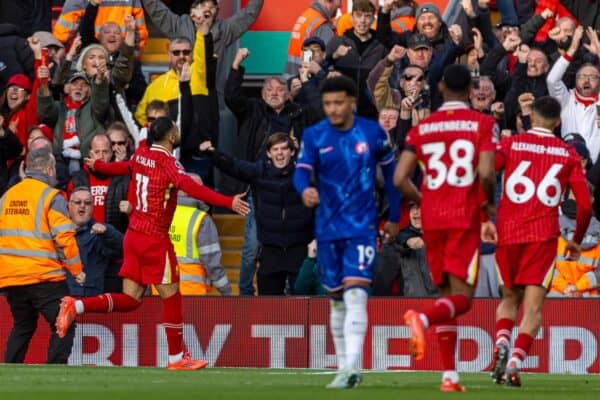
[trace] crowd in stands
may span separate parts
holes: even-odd
[[[378,121],[399,153],[410,128],[439,108],[443,101],[437,87],[446,66],[457,62],[468,66],[475,80],[470,95],[470,107],[495,117],[499,137],[517,135],[531,128],[531,107],[536,98],[550,94],[562,105],[562,125],[555,133],[579,152],[595,197],[600,189],[600,41],[598,30],[600,4],[570,0],[462,0],[456,9],[445,13],[454,17],[449,25],[436,5],[425,1],[389,0],[354,0],[351,13],[340,14],[341,0],[314,0],[291,29],[291,38],[283,75],[266,78],[258,98],[244,90],[245,60],[253,55],[245,48],[236,49],[238,41],[260,14],[264,0],[254,0],[228,18],[220,18],[218,0],[196,0],[180,15],[172,11],[175,2],[156,0],[73,0],[0,2],[0,194],[26,177],[26,155],[43,146],[51,149],[56,159],[56,187],[64,191],[87,278],[84,286],[69,278],[72,295],[87,296],[120,289],[119,270],[129,213],[140,201],[128,176],[107,176],[92,169],[95,161],[127,161],[138,147],[151,145],[147,132],[153,121],[166,115],[178,123],[183,136],[177,156],[188,172],[205,185],[215,187],[214,169],[226,175],[216,188],[228,194],[246,191],[253,212],[247,217],[239,285],[240,295],[255,295],[254,274],[259,295],[325,294],[318,283],[313,212],[304,206],[291,181],[304,129],[323,118],[319,88],[324,80],[340,74],[350,78],[358,85],[357,114]],[[183,294],[207,294],[213,285],[224,296],[232,292],[221,263],[218,235],[206,207],[191,201],[182,192],[171,232],[181,269]],[[438,293],[428,274],[419,205],[404,202],[397,237],[382,239],[371,294],[434,298]],[[576,204],[567,189],[560,210],[561,239],[550,296],[567,297],[599,296],[600,278],[600,223],[595,217],[587,230],[580,261],[570,261],[561,256],[566,242],[573,236]],[[168,39],[168,69],[149,83],[143,72],[142,55],[149,39],[148,20]],[[492,245],[483,245],[478,297],[499,297],[499,288]],[[220,135],[231,135],[236,143],[231,154],[218,148]],[[379,211],[383,223],[389,211],[382,199]],[[419,185],[423,178],[419,171],[412,179]],[[52,11],[61,10],[52,24]],[[5,3],[15,8],[4,14]],[[598,216],[600,202],[593,203]],[[493,25],[492,13],[500,19]],[[19,8],[16,4],[36,4]]]

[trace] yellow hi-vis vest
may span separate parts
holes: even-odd
[[[173,220],[169,230],[169,235],[175,251],[179,268],[180,280],[180,291],[182,295],[206,295],[211,289],[204,266],[200,262],[200,254],[198,248],[196,239],[203,220],[207,214],[196,208],[191,206],[177,205]],[[156,289],[153,288],[153,294],[157,294]]]
[[[0,200],[0,287],[31,285],[46,282],[65,280],[65,267],[74,275],[81,272],[83,267],[80,259],[75,237],[75,227],[70,219],[62,213],[51,208],[52,199],[60,192],[38,179],[26,178],[6,192]],[[65,257],[59,257],[59,250]]]

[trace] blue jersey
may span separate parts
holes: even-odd
[[[398,212],[400,195],[393,186],[392,179],[395,165],[393,153],[385,132],[376,122],[355,115],[353,127],[346,131],[341,131],[332,126],[327,119],[306,129],[303,134],[302,145],[297,163],[294,184],[300,195],[310,184],[310,171],[314,172],[320,202],[316,211],[316,236],[319,241],[363,237],[375,237],[377,226],[377,213],[375,199],[375,186],[377,162],[381,165],[386,179],[386,187],[390,203],[390,211]]]

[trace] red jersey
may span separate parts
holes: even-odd
[[[467,229],[478,223],[480,217],[481,203],[479,192],[479,181],[477,177],[477,168],[480,152],[494,151],[498,128],[493,118],[468,108],[466,104],[461,102],[445,102],[439,110],[423,120],[409,131],[406,141],[406,148],[414,151],[424,172],[424,177],[421,189],[422,195],[421,209],[423,230]]]
[[[105,214],[106,206],[105,204],[108,191],[112,178],[111,176],[105,177],[98,177],[90,171],[87,165],[83,165],[83,169],[88,179],[87,185],[89,187],[92,197],[93,207],[92,216],[95,222],[104,223],[105,221]],[[73,178],[68,182],[66,191],[69,197],[75,188]]]
[[[190,196],[217,206],[231,208],[233,198],[221,195],[204,186],[198,184],[189,177],[181,165],[169,151],[163,147],[158,145],[139,147],[128,162],[104,163],[96,160],[93,168],[102,174],[121,175],[131,174],[131,182],[135,190],[133,208],[128,228],[155,237],[169,239],[168,232],[177,204],[177,189],[183,190]]]
[[[577,195],[583,190],[589,202],[589,194],[580,158],[576,151],[554,136],[551,131],[540,128],[534,128],[525,133],[503,139],[498,145],[495,164],[496,170],[504,169],[502,188],[502,196],[498,206],[497,225],[499,244],[510,244],[536,242],[541,242],[560,236],[558,210],[563,193],[568,185]],[[581,199],[577,196],[578,209]]]

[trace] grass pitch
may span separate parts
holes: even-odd
[[[223,369],[215,368],[192,372],[170,371],[154,368],[86,367],[1,365],[0,370],[0,399],[36,400],[65,399],[90,400],[136,400],[207,399],[293,400],[300,399],[319,400],[342,399],[346,400],[413,399],[421,400],[454,398],[469,399],[516,399],[573,400],[597,398],[600,393],[600,375],[575,376],[569,375],[526,374],[522,376],[523,387],[519,389],[493,385],[487,373],[461,374],[462,383],[469,389],[466,393],[439,393],[440,372],[368,372],[363,375],[363,383],[358,389],[344,390],[328,390],[323,387],[334,377],[331,372],[299,370],[245,369]]]

